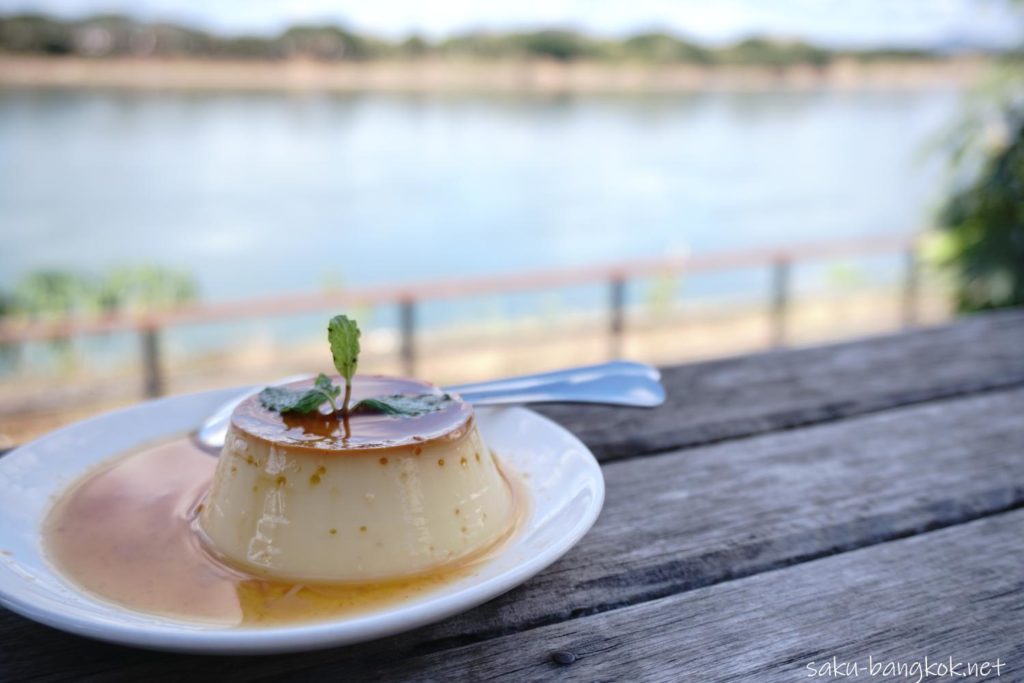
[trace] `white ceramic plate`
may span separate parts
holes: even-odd
[[[140,647],[174,651],[220,653],[271,653],[307,650],[364,641],[400,632],[442,619],[492,599],[529,579],[567,552],[591,528],[603,505],[604,483],[600,468],[590,451],[569,431],[525,408],[479,409],[478,418],[483,437],[504,461],[522,475],[531,497],[531,513],[518,535],[473,575],[462,578],[418,599],[359,616],[318,623],[267,628],[226,628],[156,617],[132,611],[86,594],[59,575],[43,556],[40,529],[52,502],[67,486],[98,463],[148,441],[189,431],[221,404],[244,389],[235,388],[163,399],[107,414],[63,428],[0,457],[0,604],[33,620],[83,636]]]

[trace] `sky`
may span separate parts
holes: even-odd
[[[946,47],[965,46],[1004,47],[1019,43],[1024,35],[1024,3],[1008,0],[335,0],[0,0],[0,12],[40,11],[67,17],[77,17],[100,12],[119,12],[147,20],[172,20],[227,34],[272,33],[287,25],[302,22],[328,22],[394,38],[415,33],[435,38],[470,30],[510,30],[554,27],[578,29],[597,34],[615,36],[653,29],[667,30],[711,43],[724,43],[754,34],[805,39],[834,46],[871,46]]]

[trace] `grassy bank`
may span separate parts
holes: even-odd
[[[671,93],[714,91],[841,89],[906,89],[969,85],[977,79],[988,62],[984,58],[878,61],[839,59],[823,65],[768,66],[610,63],[581,61],[569,62],[542,59],[495,61],[448,59],[387,60],[352,62],[330,62],[299,58],[269,61],[211,59],[114,57],[99,59],[76,57],[48,57],[0,55],[0,87],[85,87],[136,89],[366,92],[629,93]]]

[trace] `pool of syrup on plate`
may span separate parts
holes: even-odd
[[[303,584],[280,582],[253,576],[219,561],[205,548],[194,526],[197,508],[213,477],[216,459],[196,448],[186,436],[145,447],[119,457],[87,475],[60,497],[44,524],[44,543],[49,557],[63,575],[91,594],[136,611],[182,620],[232,626],[267,626],[320,621],[358,614],[418,598],[477,571],[481,563],[495,554],[513,536],[525,513],[523,492],[515,477],[507,477],[517,500],[517,514],[507,533],[486,549],[450,567],[406,578],[361,584]]]

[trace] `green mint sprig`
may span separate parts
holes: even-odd
[[[356,322],[343,315],[337,315],[330,320],[328,326],[328,338],[335,367],[340,375],[345,379],[345,391],[341,409],[343,418],[347,418],[349,414],[349,404],[351,397],[352,378],[355,374],[358,364],[360,330]]]
[[[391,416],[414,417],[442,409],[452,398],[447,394],[399,394],[363,399],[350,408],[353,378],[357,369],[360,350],[360,331],[356,322],[344,315],[337,315],[330,320],[328,326],[328,338],[335,367],[344,381],[344,395],[339,407],[336,400],[343,390],[328,377],[321,373],[310,388],[298,389],[286,387],[267,387],[260,392],[259,399],[265,408],[284,414],[289,413],[304,415],[319,411],[320,407],[326,402],[330,404],[333,414],[341,413],[342,419],[346,421],[351,413],[370,414],[381,414]]]
[[[435,394],[396,394],[394,395],[367,398],[360,401],[353,407],[353,413],[371,413],[395,416],[413,417],[440,410],[453,398],[448,394],[439,395]]]
[[[333,410],[337,412],[337,406],[335,400],[341,393],[341,388],[334,385],[329,377],[321,373],[314,382],[313,386],[307,389],[294,389],[286,387],[267,387],[260,392],[259,397],[262,405],[268,409],[283,413],[290,413],[307,414],[319,409],[322,404],[329,401]]]

